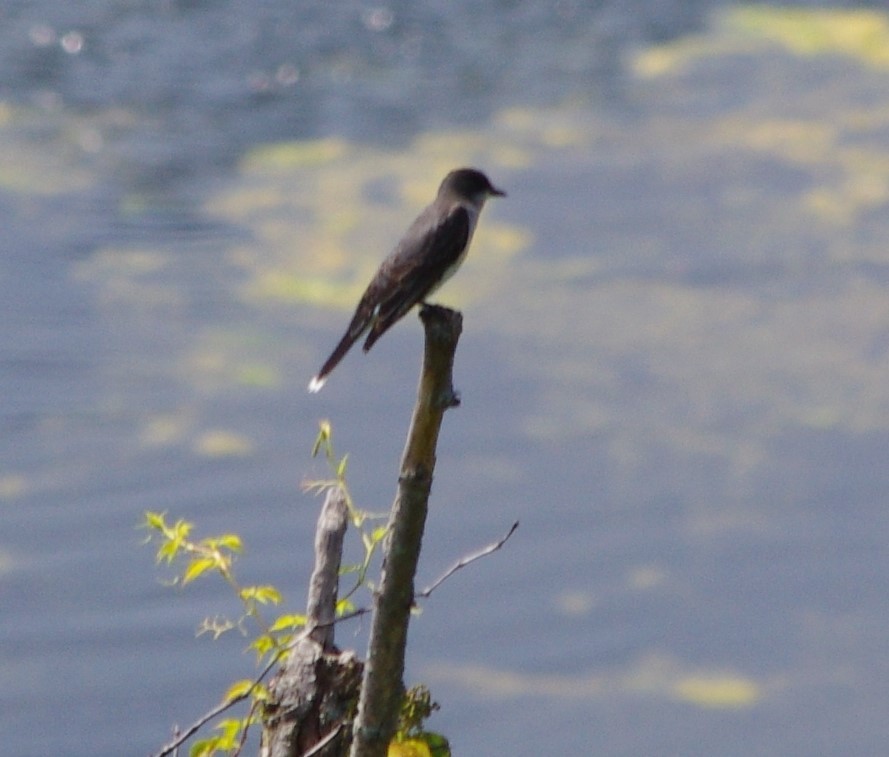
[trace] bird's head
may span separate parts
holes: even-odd
[[[505,192],[495,187],[484,173],[474,168],[461,168],[452,171],[446,176],[439,188],[439,195],[450,193],[474,203],[481,205],[489,196],[506,196]]]

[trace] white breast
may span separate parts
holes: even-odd
[[[427,295],[427,297],[437,290],[448,280],[455,274],[464,261],[468,253],[480,213],[481,208],[475,205],[467,203],[464,206],[469,218],[469,227],[466,244],[463,250],[454,264],[445,270],[444,274],[440,280],[430,291]]]

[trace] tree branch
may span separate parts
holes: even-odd
[[[403,693],[402,681],[409,615],[414,598],[414,579],[423,536],[435,463],[435,451],[444,411],[460,403],[452,384],[453,359],[462,328],[462,316],[457,312],[437,306],[424,306],[419,314],[425,329],[425,349],[417,400],[401,464],[398,489],[391,513],[380,586],[376,601],[357,715],[353,727],[352,757],[385,757],[396,727]]]
[[[349,733],[341,725],[347,713],[354,711],[362,665],[351,652],[339,654],[334,645],[335,614],[343,543],[348,521],[348,509],[345,492],[338,486],[329,489],[317,523],[315,538],[315,566],[310,580],[306,629],[290,650],[269,687],[269,700],[264,706],[261,757],[297,757],[306,753],[322,755],[342,754],[347,747]]]
[[[475,552],[461,558],[428,587],[416,595],[417,597],[428,598],[438,587],[459,570],[476,561],[502,548],[519,526],[519,522],[516,521],[502,538],[495,542]]]
[[[279,661],[279,656],[275,655],[255,679],[250,689],[241,694],[224,701],[203,715],[184,731],[177,731],[173,739],[162,747],[160,751],[156,753],[153,757],[165,757],[173,753],[186,741],[204,725],[220,715],[233,706],[248,698],[265,677]]]
[[[344,538],[348,522],[348,512],[345,495],[340,487],[329,489],[317,523],[315,538],[315,565],[311,576],[307,607],[307,628],[311,639],[322,646],[325,651],[333,650],[334,643],[334,622]]]

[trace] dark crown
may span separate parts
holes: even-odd
[[[506,196],[504,192],[493,186],[485,174],[474,168],[461,168],[452,171],[447,175],[440,186],[439,193],[448,190],[465,197],[474,197],[478,195]]]

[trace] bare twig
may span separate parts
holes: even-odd
[[[438,587],[459,570],[476,561],[498,550],[503,547],[517,529],[520,523],[517,520],[502,538],[495,542],[475,552],[461,558],[427,588],[417,594],[416,597],[428,598]]]
[[[352,721],[344,721],[341,722],[323,738],[308,751],[303,754],[302,757],[312,757],[312,756],[320,753],[322,749],[335,739],[345,726],[350,725]]]
[[[241,733],[237,747],[232,757],[240,757],[242,751],[246,741],[249,729],[249,725],[241,729]],[[247,724],[256,711],[258,705],[257,701],[253,700],[246,720]]]
[[[343,534],[346,526],[345,510],[342,489],[330,489],[319,518],[318,541],[316,545],[316,568],[312,577],[309,603],[307,628],[276,654],[271,659],[254,680],[248,690],[217,705],[195,721],[186,731],[175,730],[173,739],[158,752],[154,757],[165,757],[172,754],[202,727],[235,705],[249,698],[256,688],[279,662],[281,658],[307,636],[328,649],[333,646],[333,628],[335,623],[348,617],[357,617],[371,610],[361,609],[339,619],[334,618],[336,596],[337,576],[339,568]],[[245,728],[240,749],[246,736]]]
[[[235,705],[247,699],[277,664],[283,654],[291,650],[309,633],[308,629],[295,638],[260,671],[249,690],[218,705],[199,718],[183,732],[177,726],[173,732],[174,738],[152,757],[165,757],[178,754],[178,749],[203,726]],[[418,598],[427,598],[457,571],[482,558],[502,548],[518,528],[519,523],[515,522],[504,536],[497,541],[459,559],[428,587],[414,596]],[[370,607],[360,607],[337,618],[314,624],[313,629],[316,633],[322,629],[331,628],[338,623],[364,616],[372,611]],[[309,757],[318,752],[327,744],[348,724],[342,723],[302,757]]]
[[[272,659],[254,680],[250,688],[241,694],[226,700],[210,710],[198,719],[184,731],[179,732],[176,737],[157,752],[153,757],[165,757],[174,753],[186,741],[203,726],[235,705],[247,699],[278,662],[281,656],[285,653],[286,649],[275,655]],[[299,638],[303,638],[305,634],[300,634]],[[289,649],[296,641],[288,645]]]

